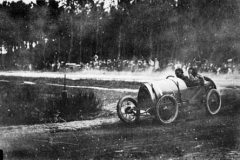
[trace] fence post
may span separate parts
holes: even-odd
[[[66,74],[64,74],[64,87],[61,94],[61,97],[65,107],[66,107],[67,97],[66,83]]]

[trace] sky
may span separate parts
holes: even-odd
[[[104,8],[106,12],[109,12],[110,11],[110,7],[113,6],[115,6],[115,8],[118,4],[118,0],[94,0],[95,3],[101,3],[103,2],[104,4],[103,8]],[[30,2],[36,3],[37,0],[22,0],[23,2],[27,4],[32,3]],[[4,1],[11,2],[13,2],[11,1],[17,2],[21,0],[0,0],[0,4],[4,2]],[[61,2],[59,5],[62,6]],[[57,1],[61,1],[61,0],[57,0]],[[64,0],[62,0],[62,1],[64,2]]]
[[[27,4],[32,3],[30,2],[36,3],[36,0],[22,0],[23,2]],[[5,1],[10,2],[14,1],[15,2],[20,1],[18,0],[0,0],[0,3],[3,3]]]
[[[116,4],[118,0],[95,0],[96,3],[97,1],[100,2],[105,2],[105,4],[109,4],[114,3]],[[36,0],[22,0],[23,2],[28,4],[29,3],[33,2],[36,3]],[[16,2],[21,0],[0,0],[0,4],[1,3],[4,1],[11,2],[12,1]]]

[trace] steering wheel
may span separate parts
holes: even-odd
[[[165,78],[167,79],[171,77],[174,78],[176,76],[170,75]]]

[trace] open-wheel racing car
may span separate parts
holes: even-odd
[[[179,110],[179,106],[191,105],[204,102],[207,114],[211,115],[215,115],[220,111],[221,105],[221,97],[214,82],[210,78],[203,76],[204,80],[204,85],[201,86],[187,87],[186,83],[181,79],[173,76],[169,76],[165,79],[163,79],[156,82],[150,82],[142,83],[138,91],[137,100],[130,96],[125,96],[121,98],[118,102],[117,107],[117,112],[118,116],[122,122],[129,124],[135,123],[139,120],[140,116],[147,115],[153,115],[157,121],[163,124],[168,124],[172,122],[177,118]]]

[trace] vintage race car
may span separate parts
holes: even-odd
[[[183,80],[173,76],[169,76],[165,79],[163,79],[156,82],[150,82],[142,83],[139,89],[138,93],[137,100],[130,96],[125,96],[121,98],[118,102],[117,107],[117,112],[118,116],[122,122],[130,124],[138,121],[141,115],[154,115],[157,121],[163,124],[168,124],[174,121],[178,117],[179,108],[185,105],[201,103],[205,103],[206,112],[211,115],[215,115],[220,111],[221,105],[221,97],[214,82],[209,78],[204,76],[204,85],[202,86],[187,87],[185,82]]]

